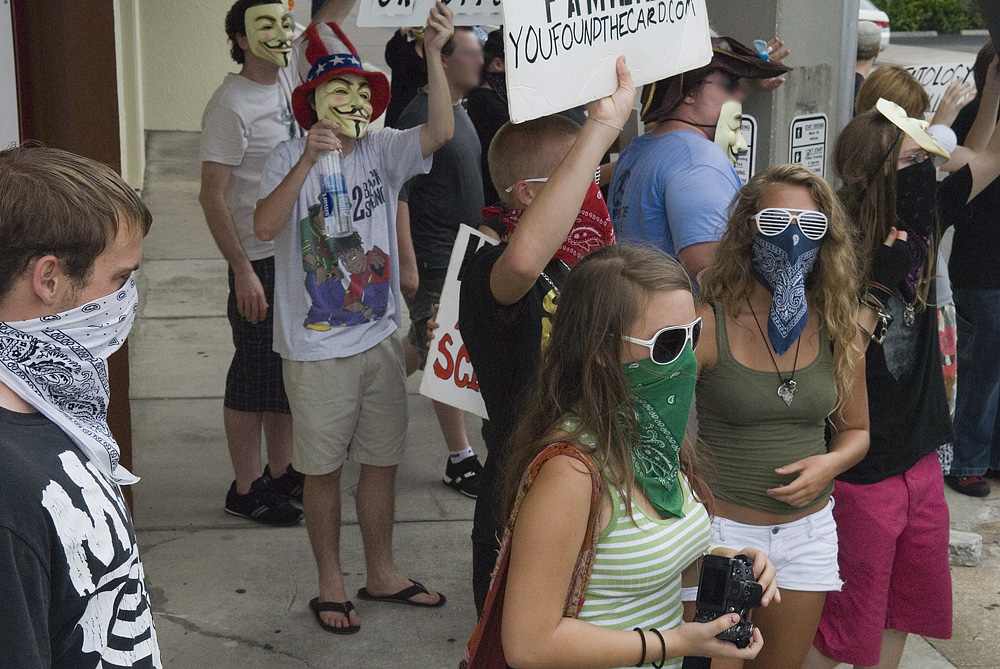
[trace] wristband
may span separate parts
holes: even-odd
[[[652,627],[649,631],[657,635],[661,643],[662,654],[661,655],[661,662],[657,664],[651,661],[651,666],[655,669],[662,669],[665,663],[666,659],[666,649],[665,642],[664,638],[658,629]]]
[[[640,661],[634,667],[641,667],[645,664],[646,658],[646,643],[644,634],[641,628],[636,627],[632,630],[635,631],[639,634],[642,644],[642,653]]]
[[[595,117],[588,117],[588,119],[600,124],[604,125],[610,128],[614,129],[619,132],[623,132],[623,127],[619,127],[612,124],[606,121],[599,119]]]

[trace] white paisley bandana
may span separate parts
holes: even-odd
[[[130,277],[121,290],[66,312],[19,322],[0,322],[0,381],[63,430],[98,469],[117,484],[132,484],[140,480],[118,464],[119,448],[107,425],[107,412],[110,390],[106,360],[124,341],[132,325],[138,305],[138,298],[134,278]]]

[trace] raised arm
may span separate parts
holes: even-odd
[[[338,149],[343,146],[337,136],[340,125],[325,119],[320,119],[308,130],[305,151],[289,172],[271,193],[258,201],[254,215],[254,233],[260,239],[266,241],[273,240],[283,227],[287,224],[295,206],[300,192],[312,168],[325,151]]]
[[[327,0],[313,16],[310,25],[334,22],[342,25],[353,8],[357,0]]]
[[[441,53],[442,48],[454,34],[454,27],[452,23],[453,12],[442,2],[438,1],[431,9],[427,21],[427,28],[425,32],[424,49],[428,75],[428,121],[420,128],[420,141],[423,157],[429,157],[451,139],[454,134],[454,118],[450,91],[445,76]]]
[[[569,152],[522,215],[506,249],[494,265],[490,277],[491,292],[500,305],[513,305],[526,294],[567,237],[578,215],[597,168],[606,150],[617,137],[631,110],[635,95],[635,89],[624,56],[617,60],[618,88],[612,95],[588,105],[588,118]]]
[[[996,56],[989,66],[984,87],[975,119],[965,139],[964,146],[977,153],[986,148],[996,123],[998,110],[1000,106],[1000,69]]]
[[[994,129],[985,149],[969,162],[969,166],[972,176],[972,185],[967,202],[971,202],[980,193],[1000,176],[1000,123],[994,122]]]

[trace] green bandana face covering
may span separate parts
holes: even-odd
[[[633,465],[636,481],[654,508],[664,516],[683,517],[683,496],[678,480],[680,447],[687,425],[696,383],[697,361],[689,341],[678,359],[668,365],[658,365],[648,358],[623,365],[625,377],[634,394],[641,442],[633,448]]]

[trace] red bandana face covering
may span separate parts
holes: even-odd
[[[580,212],[566,240],[554,256],[572,267],[584,257],[598,249],[615,243],[615,236],[608,209],[603,196],[596,183],[591,183]],[[496,206],[489,206],[481,210],[485,219],[499,218],[506,231],[501,235],[501,241],[507,242],[525,209],[509,210]]]

